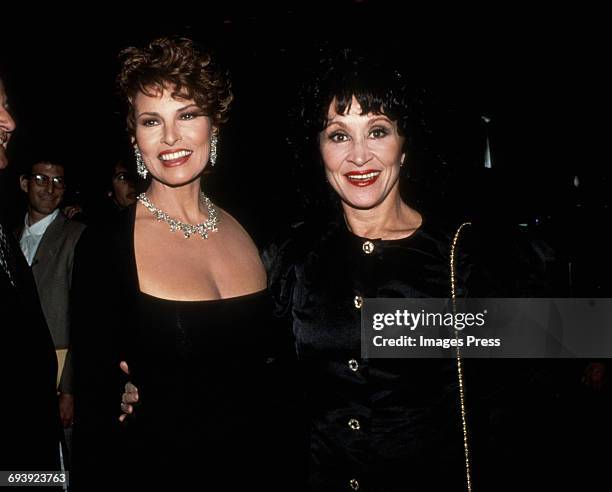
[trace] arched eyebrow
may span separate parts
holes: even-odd
[[[391,119],[386,116],[382,115],[378,115],[377,117],[369,121],[369,124],[372,124],[376,123],[380,121],[392,124],[393,122]]]
[[[346,124],[340,120],[334,120],[332,121],[327,121],[327,123],[324,128],[327,128],[334,125],[337,125],[343,128],[346,128]]]
[[[193,107],[199,109],[199,106],[194,103],[177,109],[176,112],[180,112],[189,109]],[[155,116],[161,117],[159,116],[161,115],[157,112],[142,112],[137,116],[138,118],[144,115]]]
[[[367,124],[370,126],[377,123],[384,122],[392,125],[393,121],[384,115],[377,115],[376,117],[368,121]],[[331,127],[329,126],[337,125],[343,128],[347,128],[347,125],[341,120],[331,120],[333,121],[328,121],[324,128],[325,129]]]

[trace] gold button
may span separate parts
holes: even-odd
[[[355,308],[360,309],[362,306],[363,302],[363,298],[360,296],[355,296],[354,299],[354,304]]]
[[[362,246],[363,251],[367,254],[371,254],[374,250],[374,244],[370,241],[365,241]]]
[[[356,490],[355,491],[359,489],[359,483],[357,479],[351,479],[349,482],[349,484],[352,490]]]
[[[359,430],[360,428],[360,422],[356,419],[352,418],[354,419],[350,419],[348,423],[349,427],[353,430]]]
[[[349,368],[353,371],[355,372],[358,370],[359,366],[357,360],[353,359],[352,359],[348,361]]]

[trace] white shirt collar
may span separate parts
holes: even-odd
[[[28,214],[26,214],[23,234],[20,240],[20,247],[29,265],[31,266],[44,234],[49,226],[59,214],[59,209],[56,209],[54,212],[37,222],[31,226],[28,225]]]
[[[45,232],[48,227],[55,219],[59,213],[59,209],[55,209],[52,213],[30,226],[28,225],[29,221],[28,220],[29,215],[27,212],[24,220],[25,224],[23,235],[31,235],[42,236]]]

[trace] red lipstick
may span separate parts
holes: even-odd
[[[372,185],[377,180],[381,173],[381,170],[368,169],[367,170],[353,171],[344,174],[350,184],[360,187],[364,187]]]
[[[174,167],[179,166],[185,163],[190,157],[193,152],[187,149],[172,149],[161,152],[158,156],[159,159],[165,167]]]

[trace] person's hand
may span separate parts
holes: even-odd
[[[590,362],[585,369],[581,380],[584,385],[591,388],[596,391],[602,390],[606,383],[607,379],[606,369],[606,365],[600,362]]]
[[[133,407],[138,401],[138,388],[130,382],[126,383],[122,397],[121,409],[123,413],[119,416],[119,421],[122,422],[128,417],[126,416],[133,414],[134,409]],[[119,364],[121,369],[126,375],[130,375],[129,368],[127,362],[123,361]]]
[[[64,393],[59,393],[59,409],[61,422],[63,427],[66,428],[70,427],[73,423],[74,415],[74,398],[72,394]]]
[[[71,220],[74,216],[83,212],[83,208],[79,205],[69,205],[63,208],[65,209],[61,211],[65,213],[63,214]]]

